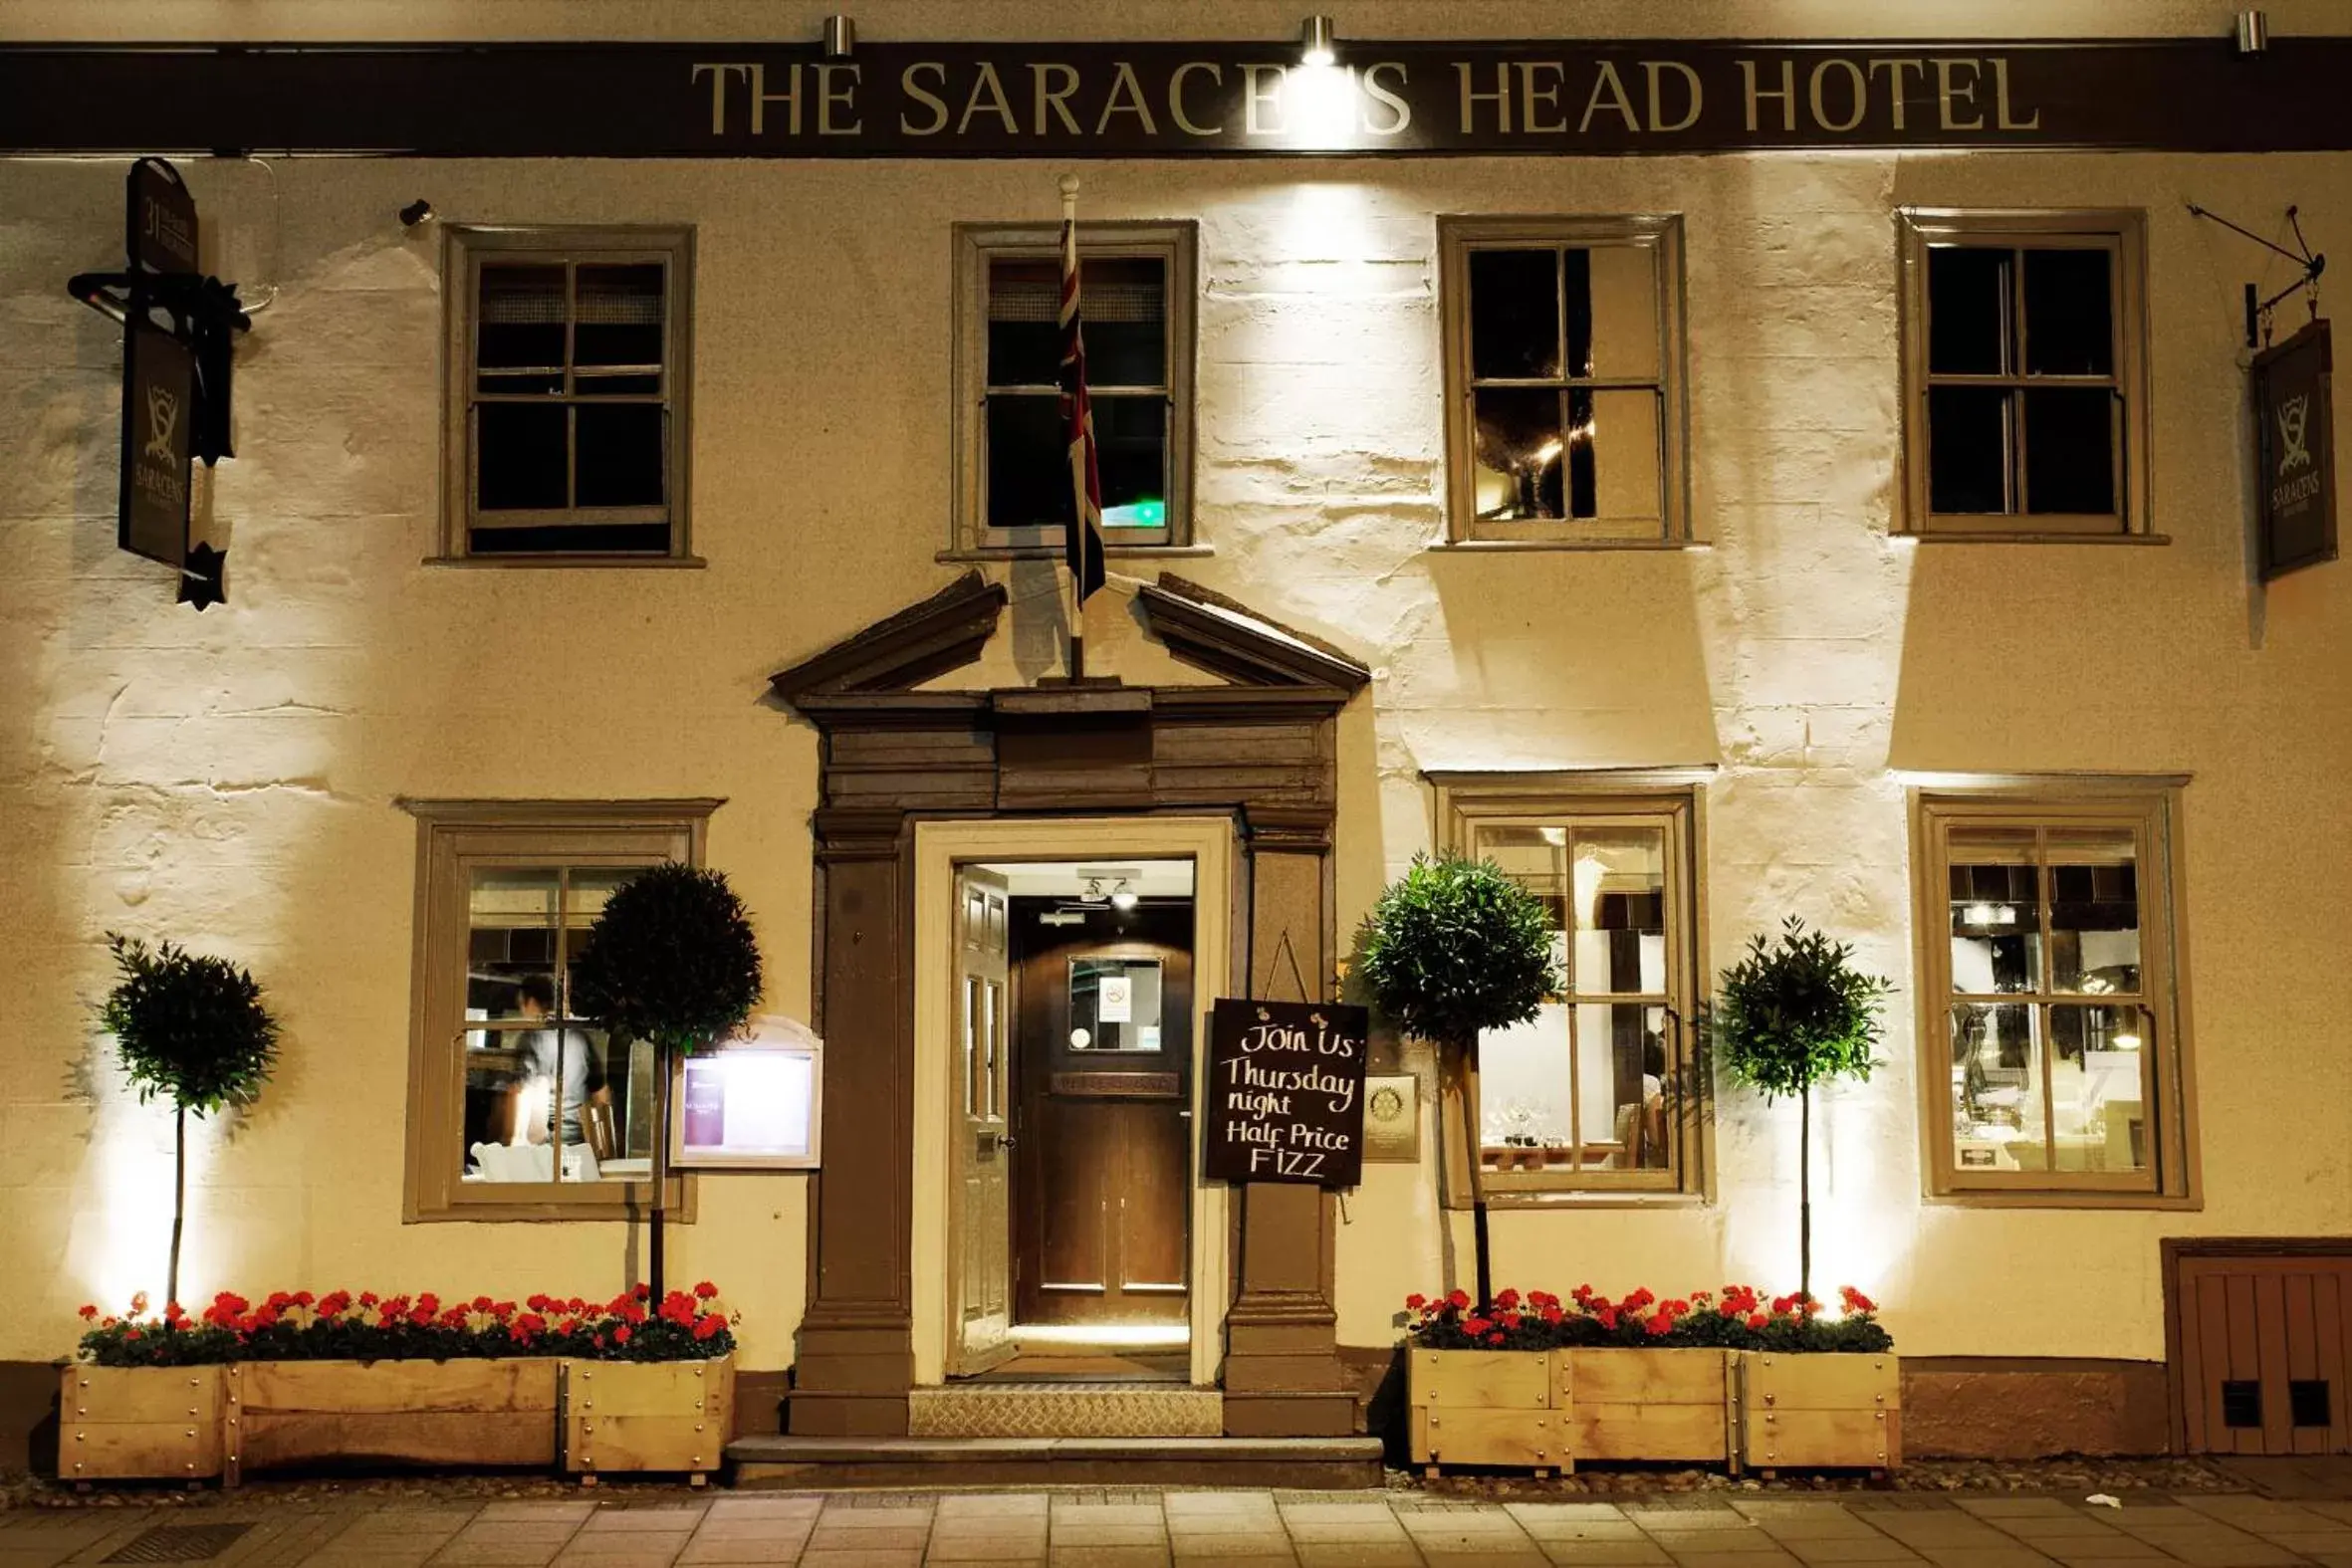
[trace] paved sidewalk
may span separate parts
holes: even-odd
[[[133,1506],[0,1512],[0,1568],[50,1568],[69,1563],[191,1561],[248,1567],[424,1568],[445,1564],[579,1565],[583,1568],[667,1568],[674,1565],[797,1564],[804,1568],[910,1568],[919,1564],[1043,1564],[1055,1568],[1211,1565],[1532,1568],[2285,1568],[2298,1562],[2352,1568],[2352,1501],[2286,1502],[2236,1494],[2156,1496],[2116,1509],[2041,1497],[1943,1498],[1880,1493],[1844,1499],[1711,1499],[1680,1502],[1468,1502],[1411,1494],[1239,1491],[773,1494],[631,1501],[625,1498],[443,1504],[230,1502],[203,1508]],[[154,1532],[215,1531],[205,1540]]]

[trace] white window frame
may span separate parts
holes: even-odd
[[[954,414],[952,430],[957,476],[952,538],[941,560],[1060,559],[1065,549],[1060,526],[1012,529],[992,528],[988,522],[987,423],[988,292],[991,261],[1004,257],[1059,257],[1060,226],[1028,224],[958,224],[955,228]],[[1189,221],[1153,222],[1108,221],[1079,223],[1080,260],[1113,257],[1159,258],[1165,266],[1169,466],[1165,528],[1105,530],[1105,554],[1110,557],[1196,554],[1192,512],[1196,348],[1197,225]]]
[[[636,801],[452,799],[398,801],[418,821],[413,943],[410,1046],[403,1221],[619,1220],[641,1214],[651,1201],[650,1181],[551,1182],[464,1182],[465,995],[471,932],[468,904],[472,870],[485,867],[641,866],[672,859],[702,864],[708,816],[722,801],[702,798]],[[692,1221],[696,1190],[693,1177],[671,1174],[667,1187],[671,1219]]]
[[[1895,531],[1924,539],[1952,540],[2163,543],[2152,531],[2150,471],[2152,432],[2147,360],[2150,327],[2147,312],[2145,212],[2137,209],[2014,210],[1906,208],[1899,211],[1904,506]],[[2116,483],[2118,508],[2116,514],[1937,513],[1931,511],[1929,390],[1932,385],[1977,384],[2011,387],[2018,396],[2027,385],[2092,385],[2110,381],[2123,406],[2117,421]],[[1943,245],[1999,249],[2099,248],[2112,254],[2111,324],[2115,338],[2112,377],[2027,377],[2022,370],[1992,376],[1929,375],[1929,253]],[[2011,468],[2022,474],[2022,447]],[[2015,305],[2018,332],[2023,330],[2021,305]]]
[[[1910,788],[1923,1166],[1930,1198],[1993,1207],[2193,1209],[2202,1206],[2199,1162],[2180,833],[2186,776],[2023,776],[1946,780]],[[1949,836],[1955,825],[2019,829],[2130,828],[2135,835],[2141,954],[2140,1000],[2157,1037],[2149,1056],[2148,1168],[2140,1172],[1962,1171],[1955,1158],[1951,1076],[1953,1004]],[[2034,1006],[2039,993],[2000,999]],[[2096,1002],[2096,996],[2064,995],[2066,1002]],[[2045,940],[2041,963],[2053,962]]]
[[[1687,547],[1693,545],[1682,217],[1668,214],[1605,216],[1440,216],[1438,223],[1446,429],[1448,546],[1493,549],[1602,550]],[[1600,537],[1567,521],[1483,522],[1476,512],[1475,393],[1481,383],[1473,376],[1469,256],[1478,250],[1598,248],[1606,245],[1649,249],[1656,267],[1658,369],[1657,377],[1556,377],[1556,385],[1606,389],[1656,389],[1659,400],[1660,516],[1653,531]]]
[[[1712,1095],[1699,1028],[1708,980],[1703,965],[1705,793],[1713,770],[1677,768],[1533,772],[1431,772],[1440,848],[1474,855],[1480,826],[1656,824],[1666,828],[1668,1070],[1685,1086],[1676,1097],[1674,1147],[1667,1169],[1552,1169],[1484,1173],[1483,1186],[1492,1207],[1668,1206],[1707,1202],[1713,1189]],[[1468,1205],[1470,1163],[1479,1147],[1480,1108],[1441,1097],[1440,1114],[1447,1117],[1448,1191],[1457,1207]]]
[[[695,233],[691,227],[587,227],[450,225],[444,231],[442,286],[444,320],[441,524],[437,563],[512,566],[701,566],[690,551],[692,339]],[[663,389],[667,502],[658,506],[482,513],[475,506],[474,414],[479,398],[475,374],[474,336],[482,267],[490,261],[555,266],[660,263],[665,269]],[[600,551],[475,553],[469,544],[474,527],[663,522],[670,534],[667,553]]]

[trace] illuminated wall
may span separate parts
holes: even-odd
[[[2236,289],[2260,260],[2181,209],[2193,197],[2264,220],[2299,199],[2315,247],[2352,250],[2338,202],[2352,158],[1859,154],[1696,159],[1107,163],[1082,169],[1087,216],[1199,220],[1197,532],[1215,551],[1182,570],[1348,647],[1377,672],[1342,722],[1339,916],[1349,927],[1432,829],[1421,769],[1715,764],[1704,847],[1711,969],[1787,910],[1833,927],[1898,984],[1884,1074],[1830,1097],[1819,1116],[1817,1279],[1871,1288],[1920,1354],[2161,1355],[2160,1235],[2352,1231],[2352,1067],[2336,1036],[2351,1008],[2352,821],[2338,806],[2352,757],[2345,567],[2247,591]],[[60,1353],[77,1304],[157,1280],[168,1208],[168,1122],[89,1063],[108,928],[169,935],[251,964],[286,1013],[286,1065],[236,1136],[198,1141],[188,1272],[193,1286],[609,1290],[632,1272],[618,1226],[401,1226],[415,830],[394,796],[722,796],[709,847],[756,912],[778,1008],[807,1011],[814,736],[760,701],[767,674],[938,586],[950,508],[950,224],[1053,217],[1055,164],[437,163],[189,164],[225,276],[276,293],[239,358],[239,450],[209,491],[216,531],[230,543],[231,604],[199,616],[173,606],[160,571],[113,551],[118,336],[60,287],[119,244],[120,163],[0,162],[0,1359]],[[1921,1202],[1902,769],[2185,771],[2190,991],[2207,1207],[2185,1214],[1968,1209]],[[433,568],[439,418],[437,243],[392,218],[420,193],[452,222],[689,222],[699,226],[693,525],[701,571]],[[1895,206],[2136,205],[2149,211],[2156,548],[1911,546],[1888,541],[1897,439]],[[1697,550],[1488,555],[1436,552],[1442,493],[1435,213],[1684,213]],[[1717,1203],[1496,1218],[1500,1277],[1560,1288],[1785,1280],[1794,1259],[1793,1118],[1727,1095],[1716,1132]],[[726,1284],[756,1367],[784,1365],[805,1295],[804,1180],[712,1178],[672,1267]],[[1439,1250],[1428,1173],[1371,1166],[1338,1241],[1342,1339],[1383,1343],[1399,1297],[1436,1279]],[[1018,680],[1052,666],[1053,579],[1023,567],[1007,629],[972,679]],[[861,11],[868,32],[1056,35],[1036,8],[1000,3]],[[1376,23],[1398,37],[1556,27],[1552,7],[1394,5]],[[1122,16],[1136,32],[1283,35],[1294,14],[1231,3]],[[1883,31],[1880,6],[1741,7],[1758,34]],[[1097,614],[1093,659],[1133,680],[1189,679],[1114,612]],[[315,33],[322,8],[283,5],[266,18],[157,4],[158,29]],[[2051,31],[2047,6],[1918,7],[1920,31]],[[1729,8],[1593,7],[1592,27],[1728,29]],[[2211,30],[2206,7],[2083,7],[2120,31]],[[550,5],[500,11],[502,32],[620,25]],[[430,37],[489,25],[478,9],[407,7],[398,25]],[[8,26],[88,36],[65,5],[30,4]],[[807,9],[723,18],[739,30],[790,32]],[[2318,5],[2271,7],[2278,31],[2329,26]]]

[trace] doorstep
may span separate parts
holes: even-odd
[[[757,1435],[738,1439],[725,1452],[738,1487],[953,1487],[1086,1485],[1203,1486],[1307,1489],[1377,1488],[1382,1485],[1382,1442],[1376,1438],[1083,1437],[947,1438],[843,1438]]]

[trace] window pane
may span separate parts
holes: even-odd
[[[1567,450],[1572,516],[1612,521],[1654,523],[1661,518],[1660,394],[1649,390],[1576,390],[1568,394],[1570,421]]]
[[[2126,1172],[2148,1168],[2146,1067],[2148,1032],[2143,1011],[2137,1007],[2058,1005],[2050,1008],[2051,1099],[2055,1170],[2083,1172]]]
[[[605,555],[628,554],[667,555],[671,544],[668,524],[659,522],[639,525],[560,525],[500,528],[475,528],[468,530],[468,552],[475,555],[588,553]]]
[[[1162,525],[1165,517],[1167,463],[1166,440],[1168,401],[1160,396],[1107,396],[1089,400],[1096,437],[1098,479],[1104,513],[1117,509],[1135,527],[1156,508]],[[1065,446],[1061,448],[1059,472],[1065,492],[1071,487]],[[1058,404],[1056,399],[1057,443],[1060,442]]]
[[[2009,437],[2009,393],[1998,388],[1936,386],[1928,391],[1930,511],[1941,514],[1999,514],[2008,512]]]
[[[566,280],[563,266],[492,264],[482,266],[475,326],[476,363],[482,367],[540,366],[561,368],[566,362]]]
[[[1568,917],[1568,831],[1565,827],[1486,823],[1476,827],[1472,853],[1495,861],[1515,882],[1544,905],[1554,931],[1563,931]],[[1565,969],[1564,940],[1558,950]]]
[[[2018,1005],[1964,1004],[1952,1008],[1952,1064],[1955,1158],[1960,1172],[2040,1170],[2046,1167],[2039,1042],[2034,1037],[2035,1008]]]
[[[1113,1051],[1157,1051],[1162,1048],[1161,966],[1160,961],[1119,958],[1073,958],[1068,963],[1069,1011],[1071,1023],[1070,1048]]]
[[[2140,922],[2136,872],[2136,838],[2129,829],[2052,833],[2047,847],[2052,893],[2050,926],[2055,992],[2136,995],[2140,989]]]
[[[567,505],[568,409],[561,403],[487,403],[476,406],[477,506],[479,510],[560,509]]]
[[[2105,249],[2068,248],[2027,251],[2023,254],[2026,369],[2029,374],[2113,374],[2114,365],[2111,299],[2111,254]]]
[[[577,408],[578,438],[576,504],[583,507],[658,506],[666,499],[665,468],[666,410],[657,403],[582,404]]]
[[[2010,273],[2014,252],[1999,248],[1936,246],[1928,252],[1929,371],[1936,374],[2000,374],[2010,367],[2008,319],[2010,307]]]
[[[1481,1032],[1479,1057],[1481,1142],[1489,1168],[1509,1168],[1507,1161],[1542,1166],[1546,1150],[1567,1151],[1572,1143],[1571,1073],[1569,1009],[1565,1005],[1546,1003],[1533,1021]]]
[[[2023,391],[2026,443],[2025,495],[2027,513],[2108,515],[2117,511],[2113,453],[2115,397],[2107,388],[2033,388]]]
[[[551,868],[486,868],[473,871],[468,896],[468,964],[465,1007],[467,1020],[510,1020],[534,1017],[554,1008],[557,949],[556,926],[559,873]],[[489,1046],[492,1042],[478,1030],[471,1030],[468,1045]]]
[[[1066,525],[1072,514],[1072,484],[1058,402],[1056,396],[993,394],[988,401],[988,521],[992,528],[1017,528]]]
[[[1577,373],[1613,378],[1655,378],[1659,372],[1659,326],[1657,296],[1657,252],[1650,246],[1614,245],[1569,252],[1570,363],[1588,366]],[[1584,348],[1578,353],[1579,299],[1590,301],[1583,314]],[[1574,264],[1581,257],[1588,282],[1580,288]]]
[[[1081,259],[1081,322],[1090,387],[1158,386],[1167,384],[1165,264],[1159,257]],[[1057,336],[1056,365],[1058,373],[1058,340]]]
[[[1561,375],[1561,334],[1559,316],[1559,253],[1548,248],[1539,250],[1474,250],[1469,257],[1472,373],[1475,378],[1549,378]]]
[[[1670,1165],[1675,1117],[1668,1114],[1669,1071],[1664,1041],[1665,1009],[1625,1004],[1583,1005],[1576,1007],[1576,1046],[1582,1162],[1586,1168],[1627,1169],[1664,1169]]]
[[[1666,988],[1665,939],[1665,835],[1663,827],[1580,828],[1574,835],[1570,896],[1575,918],[1571,988],[1579,994],[1662,994]]]
[[[1059,265],[1052,257],[996,257],[989,264],[987,380],[991,386],[1058,384],[1059,353]]]
[[[1475,392],[1476,507],[1479,518],[1497,521],[1562,518],[1565,514],[1561,394],[1548,388],[1484,388]]]
[[[664,359],[664,268],[658,263],[623,265],[580,265],[576,274],[574,362],[578,365],[659,365]]]
[[[2033,832],[2020,829],[1972,829],[1953,832],[1950,838],[1949,897],[1952,990],[1959,995],[1987,995],[2034,992],[2041,984],[2038,886]]]

